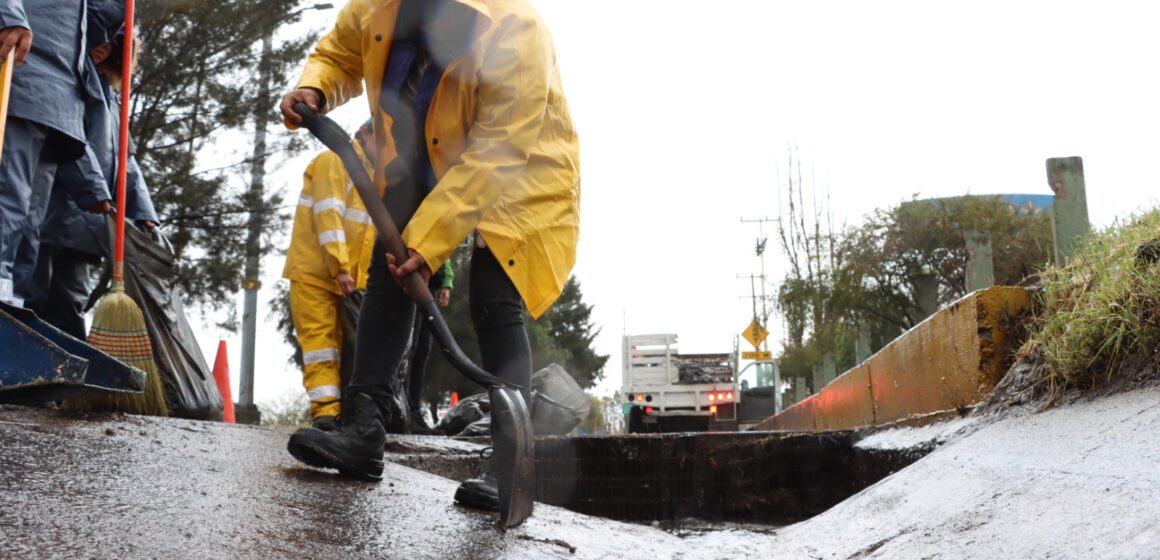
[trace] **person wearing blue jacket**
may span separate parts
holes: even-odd
[[[73,201],[77,192],[108,190],[115,193],[120,114],[118,89],[122,62],[123,6],[119,1],[90,0],[88,28],[89,57],[85,66],[85,80],[96,80],[95,88],[103,94],[100,98],[90,98],[86,106],[85,125],[88,147],[81,159],[58,168],[41,234],[34,272],[24,275],[23,265],[16,268],[15,283],[26,296],[25,307],[35,310],[40,317],[75,337],[85,338],[84,310],[91,294],[90,267],[111,254],[106,218],[83,212]],[[136,159],[130,156],[127,168],[126,218],[139,227],[151,230],[159,221]]]
[[[84,122],[86,100],[99,95],[91,81],[83,81],[86,54],[87,0],[0,0],[0,57],[14,49],[20,63],[13,72],[0,169],[0,300],[20,306],[25,296],[13,282],[15,264],[18,252],[23,254],[25,262],[35,263],[36,242],[58,166],[82,157],[87,149]],[[94,213],[108,213],[111,197],[106,189],[78,191],[74,200],[78,207]]]

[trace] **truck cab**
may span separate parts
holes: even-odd
[[[781,382],[778,364],[774,361],[756,361],[746,365],[738,375],[738,391],[740,396],[737,408],[737,421],[741,430],[745,430],[782,411],[781,398]]]

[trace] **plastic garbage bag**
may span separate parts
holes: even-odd
[[[125,229],[125,291],[142,309],[156,362],[164,384],[166,397],[172,416],[200,420],[223,420],[223,402],[212,374],[184,312],[181,291],[177,284],[176,256],[168,239],[156,229],[146,233],[127,223]],[[90,305],[107,291],[108,269],[99,286],[105,287],[92,294]]]
[[[438,431],[450,436],[459,436],[472,424],[484,418],[490,418],[490,403],[488,393],[484,392],[461,399],[456,406],[447,411],[435,428]],[[488,435],[488,433],[474,435]]]
[[[570,432],[587,418],[590,413],[591,404],[588,396],[562,366],[556,364],[551,364],[532,375],[533,398],[532,409],[533,430],[536,435],[563,435]]]
[[[589,416],[591,405],[587,395],[564,369],[557,364],[551,364],[532,375],[532,403],[531,410],[534,435],[562,435],[570,432]],[[450,436],[490,436],[490,406],[488,394],[484,392],[463,399],[445,414],[436,429]]]

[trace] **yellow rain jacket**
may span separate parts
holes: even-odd
[[[575,262],[579,225],[580,187],[578,141],[564,97],[549,31],[526,0],[455,0],[479,13],[476,39],[471,48],[446,66],[425,123],[428,153],[438,182],[402,233],[405,244],[422,255],[431,269],[436,271],[463,239],[476,229],[505,269],[534,317],[539,317],[559,296]],[[384,169],[395,157],[390,117],[379,108],[378,102],[400,0],[351,0],[339,14],[335,27],[320,42],[310,56],[298,85],[322,91],[327,111],[361,94],[365,82],[379,150],[374,177],[380,190],[387,188]]]
[[[358,288],[365,288],[367,273],[376,233],[361,199],[353,187],[340,159],[336,154],[328,150],[317,156],[309,165],[304,174],[303,189],[296,208],[290,244],[283,273],[283,278],[308,284],[341,295],[341,291],[334,278],[343,272],[352,276]],[[354,145],[368,172],[372,167],[357,140]]]

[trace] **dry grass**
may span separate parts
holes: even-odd
[[[1160,346],[1160,263],[1150,263],[1137,257],[1137,248],[1160,237],[1160,210],[1154,210],[1092,235],[1085,249],[1065,267],[1050,267],[1042,273],[1042,313],[1033,326],[1024,353],[1041,357],[1045,360],[1044,375],[1053,395],[1058,395],[1068,389],[1093,389],[1111,381],[1129,357],[1142,357],[1157,363],[1157,350]]]

